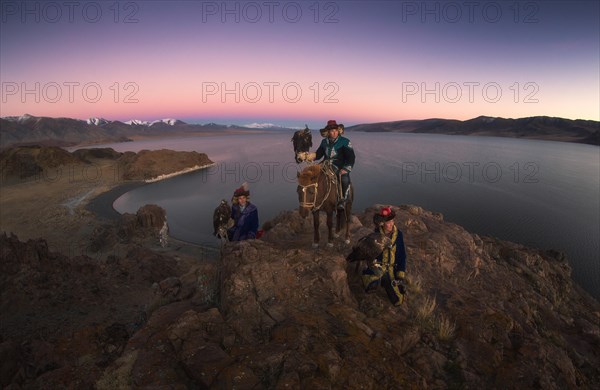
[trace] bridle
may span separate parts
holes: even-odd
[[[331,166],[331,162],[326,160],[319,171],[327,176],[325,180],[327,189],[326,188],[326,193],[322,200],[318,206],[316,205],[318,194],[318,181],[319,175],[315,183],[304,185],[298,184],[302,191],[302,199],[300,202],[300,207],[307,208],[314,212],[318,211],[323,205],[326,199],[328,199],[330,192],[333,187],[333,183],[335,183],[335,174]],[[313,197],[311,201],[306,200],[308,196],[307,192],[307,188],[314,187]]]

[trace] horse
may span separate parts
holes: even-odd
[[[319,229],[319,212],[324,211],[327,217],[328,237],[328,241],[327,246],[333,247],[333,239],[337,237],[341,229],[342,225],[345,225],[345,243],[349,245],[350,241],[349,225],[353,198],[353,186],[351,185],[347,200],[344,209],[336,209],[338,198],[338,177],[332,166],[330,161],[326,160],[325,162],[308,166],[301,172],[297,173],[298,183],[297,191],[299,199],[299,213],[305,219],[311,211],[313,215],[314,233],[312,248],[318,248],[320,238]],[[334,210],[336,213],[336,235],[333,234],[333,216]]]

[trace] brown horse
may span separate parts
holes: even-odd
[[[324,211],[327,216],[328,238],[328,246],[333,246],[333,240],[339,233],[343,225],[345,225],[345,243],[350,244],[349,226],[353,197],[353,188],[351,184],[349,195],[343,210],[340,209],[336,210],[338,195],[338,178],[332,167],[330,162],[327,161],[321,164],[311,165],[307,167],[300,173],[298,173],[298,184],[297,191],[300,205],[299,213],[305,219],[311,211],[313,215],[314,231],[313,248],[318,247],[320,238],[319,229],[319,212]],[[336,235],[333,234],[333,214],[335,210],[337,218],[336,225]]]

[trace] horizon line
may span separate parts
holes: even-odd
[[[86,122],[91,119],[102,119],[111,122],[121,122],[138,121],[151,123],[163,120],[175,120],[192,125],[207,125],[212,124],[226,126],[231,126],[248,127],[252,125],[269,125],[276,127],[295,129],[296,127],[288,126],[279,124],[266,120],[243,124],[238,124],[231,122],[227,124],[217,122],[210,120],[206,122],[202,122],[198,119],[188,119],[184,120],[173,117],[166,116],[151,120],[132,118],[126,120],[114,119],[110,119],[100,116],[92,116],[84,119],[80,118],[61,116],[54,117],[50,116],[39,116],[26,113],[19,116],[15,115],[2,116],[0,119],[11,120],[7,118],[19,118],[28,116],[35,118],[68,119],[80,120]],[[480,118],[501,119],[515,120],[533,118],[539,118],[543,117],[550,118],[554,118],[577,121],[585,121],[600,122],[600,120],[579,118],[575,119],[546,115],[539,115],[520,117],[516,118],[484,115],[480,115],[475,117],[463,120],[452,118],[432,117],[421,119],[401,119],[377,121],[363,122],[352,124],[345,127],[373,124],[377,124],[397,122],[440,120],[456,121],[463,122]],[[302,125],[298,125],[298,128],[305,127]],[[311,120],[303,122],[315,122]],[[281,123],[281,118],[277,121]]]

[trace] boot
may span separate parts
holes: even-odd
[[[342,194],[343,194],[342,198],[338,201],[337,206],[338,209],[343,210],[345,209],[345,204],[347,200],[350,188],[350,186],[349,184],[345,190],[342,187]]]

